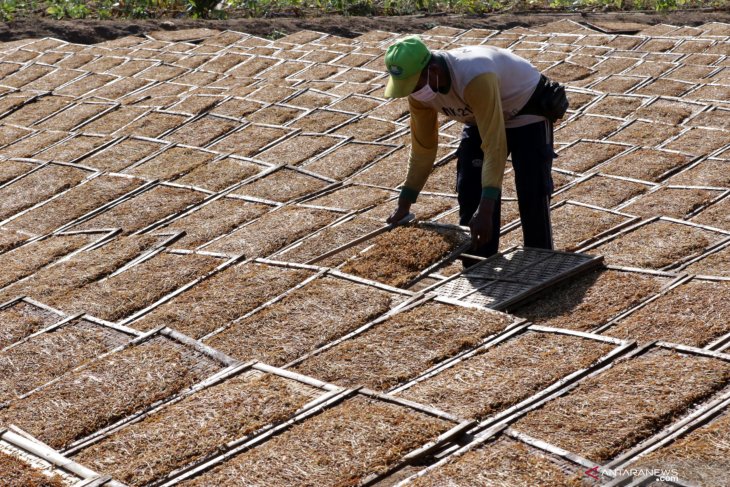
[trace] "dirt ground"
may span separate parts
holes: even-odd
[[[533,13],[521,14],[507,13],[477,17],[458,15],[424,15],[393,17],[356,17],[332,15],[321,17],[252,19],[242,18],[223,20],[162,19],[138,20],[78,20],[58,21],[46,18],[20,19],[0,25],[0,41],[4,42],[27,38],[53,37],[74,43],[91,44],[130,35],[141,35],[159,29],[183,29],[201,27],[224,30],[228,29],[266,37],[275,31],[286,34],[306,29],[347,37],[354,37],[371,30],[381,30],[393,32],[422,32],[437,25],[467,28],[507,29],[517,26],[541,25],[555,20],[566,19],[589,23],[612,22],[626,22],[626,33],[638,31],[641,24],[648,25],[663,23],[692,26],[708,22],[730,22],[730,10],[700,11],[695,10],[665,13],[643,12],[574,13]]]

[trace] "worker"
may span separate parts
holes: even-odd
[[[407,175],[399,196],[397,209],[388,218],[388,223],[398,222],[409,213],[433,168],[438,146],[438,113],[465,124],[457,152],[457,188],[460,224],[470,228],[472,240],[472,254],[486,257],[498,252],[501,211],[501,191],[506,159],[511,154],[525,247],[552,249],[553,243],[550,215],[550,200],[553,189],[551,171],[553,156],[553,122],[562,117],[569,106],[564,88],[549,80],[527,61],[505,49],[488,46],[469,46],[443,51],[430,51],[418,36],[408,36],[390,45],[385,56],[385,65],[390,76],[385,91],[385,98],[408,97],[412,141]]]

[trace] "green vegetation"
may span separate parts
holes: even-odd
[[[67,18],[73,19],[88,18],[106,19],[111,18],[160,18],[189,16],[195,18],[310,16],[326,14],[336,14],[358,16],[383,15],[387,16],[408,15],[423,13],[447,13],[476,15],[500,11],[519,12],[535,10],[578,11],[605,10],[645,10],[668,11],[680,9],[711,8],[726,8],[730,6],[730,0],[92,0],[0,0],[0,20],[9,21],[15,18],[42,15],[58,19]]]

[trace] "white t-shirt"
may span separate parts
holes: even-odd
[[[518,127],[545,120],[541,115],[525,115],[515,116],[518,111],[523,108],[535,90],[541,75],[539,71],[526,60],[505,49],[489,46],[468,46],[446,51],[434,51],[444,56],[451,75],[451,87],[447,94],[438,93],[434,99],[426,103],[419,102],[423,105],[431,107],[449,118],[467,124],[477,124],[471,109],[464,100],[464,91],[469,83],[477,76],[487,73],[494,73],[498,77],[502,108],[506,128]]]

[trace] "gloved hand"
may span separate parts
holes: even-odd
[[[482,198],[479,207],[470,220],[469,225],[471,231],[472,243],[472,249],[475,250],[483,246],[491,240],[493,235],[493,225],[492,223],[494,207],[494,200]]]

